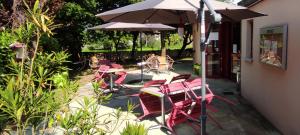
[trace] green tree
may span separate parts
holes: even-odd
[[[66,0],[62,8],[57,14],[56,21],[64,25],[64,27],[57,29],[56,33],[57,33],[56,37],[60,43],[62,45],[68,50],[69,50],[72,55],[72,60],[76,60],[78,55],[81,51],[82,46],[86,43],[96,42],[98,41],[102,41],[102,38],[106,38],[109,36],[109,32],[104,32],[86,31],[87,28],[105,23],[99,18],[96,18],[95,15],[102,12],[124,6],[133,3],[140,1],[141,0],[82,0]]]

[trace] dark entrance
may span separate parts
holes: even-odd
[[[218,40],[211,40],[210,43],[207,48],[207,61],[206,65],[207,71],[207,76],[210,78],[224,78],[232,80],[236,80],[236,73],[239,72],[240,68],[240,57],[241,27],[240,23],[224,22],[218,26],[218,27],[214,29],[218,34]]]

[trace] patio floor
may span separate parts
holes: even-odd
[[[208,120],[207,127],[207,133],[210,135],[277,135],[281,134],[277,130],[241,97],[236,94],[236,87],[235,83],[227,80],[217,79],[208,79],[209,86],[215,94],[223,96],[232,100],[238,103],[236,106],[231,106],[221,101],[217,100],[213,100],[213,104],[219,111],[215,113],[209,113],[222,125],[223,129],[218,128],[215,124]],[[137,97],[126,97],[123,90],[113,94],[112,100],[108,103],[101,106],[101,111],[98,113],[106,113],[115,111],[119,106],[125,113],[127,106],[127,102],[130,101],[135,104],[139,104],[139,101]],[[186,67],[192,67],[191,62],[184,62],[179,64],[175,64],[175,72],[163,74],[158,75],[154,73],[146,73],[145,78],[152,79],[169,79],[173,76],[183,73],[192,73],[191,69]],[[73,101],[70,105],[71,108],[79,107],[77,101],[82,100],[82,97],[86,96],[90,97],[94,94],[92,88],[91,83],[88,83],[79,88],[78,95]],[[176,126],[176,133],[179,135],[192,135],[199,134],[200,129],[195,130],[185,123]],[[161,120],[161,116],[159,115],[157,116],[149,117],[139,122],[145,125],[145,127],[149,127],[158,124]],[[140,70],[128,71],[128,76],[126,82],[140,77]],[[153,129],[148,132],[149,135],[161,135],[170,134],[166,131],[163,131],[159,129]],[[126,121],[137,122],[136,117],[140,115],[131,114],[126,118],[130,118]],[[112,133],[118,135],[125,125],[125,122],[124,122]],[[137,107],[133,113],[138,114],[142,114],[142,111],[140,107]],[[230,91],[234,93],[230,95],[224,95],[223,91]],[[139,88],[134,88],[136,89],[129,91],[136,94],[139,90]],[[166,114],[166,119],[168,116]]]

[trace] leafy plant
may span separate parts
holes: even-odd
[[[103,81],[102,78],[101,80],[97,82],[93,82],[92,84],[95,95],[96,94],[95,98],[97,99],[99,104],[103,104],[110,100],[112,96],[112,93],[108,94],[108,95],[104,93],[103,92],[100,87],[102,85]]]
[[[4,66],[8,64],[13,55],[13,54],[10,48],[9,47],[10,44],[14,43],[16,39],[15,38],[11,31],[6,30],[1,32],[0,33],[0,57],[1,61],[0,62],[0,88],[4,83],[3,77],[4,78],[6,73],[8,72],[8,68]]]
[[[34,5],[33,9],[30,9],[25,0],[23,4],[27,7],[26,22],[24,26],[14,30],[13,34],[17,35],[15,39],[24,43],[32,50],[32,55],[27,59],[23,59],[22,62],[17,62],[13,59],[10,60],[9,73],[5,75],[5,83],[4,87],[0,88],[0,125],[8,125],[4,128],[9,128],[16,131],[19,135],[23,134],[28,127],[32,127],[32,134],[41,128],[46,128],[46,122],[56,111],[60,109],[65,102],[59,102],[58,97],[61,97],[59,90],[65,93],[64,100],[70,100],[69,91],[73,93],[78,86],[75,83],[68,81],[66,77],[62,79],[56,79],[56,84],[53,83],[53,79],[58,78],[59,74],[68,70],[64,64],[67,62],[69,55],[64,52],[54,53],[48,54],[38,53],[40,40],[41,35],[45,34],[49,36],[53,35],[52,30],[58,26],[54,24],[53,17],[46,16],[47,10],[43,11],[41,6],[37,0]],[[3,41],[3,44],[7,45],[9,43]],[[27,45],[32,42],[32,47]],[[64,85],[57,85],[62,84]]]
[[[28,126],[32,126],[35,130],[43,120],[47,119],[47,115],[57,110],[57,104],[53,97],[54,93],[45,91],[40,88],[36,89],[30,87],[25,94],[22,90],[24,87],[23,85],[25,84],[23,80],[12,77],[7,84],[6,89],[0,91],[0,103],[1,107],[0,110],[4,113],[0,114],[1,118],[6,117],[12,123],[8,123],[12,129],[16,129],[18,134],[22,134]],[[17,76],[20,77],[20,75]]]
[[[143,126],[145,125],[137,124],[132,124],[128,122],[127,121],[126,126],[120,134],[123,135],[147,135],[147,129]]]
[[[75,135],[79,135],[84,134],[82,135],[104,134],[113,134],[116,129],[126,120],[129,114],[135,107],[135,105],[134,105],[129,102],[128,101],[127,108],[127,112],[122,112],[120,108],[115,111],[106,113],[104,112],[98,111],[102,109],[100,105],[104,103],[109,100],[110,100],[111,96],[112,95],[106,95],[100,92],[99,98],[98,96],[95,100],[95,98],[92,98],[84,97],[82,101],[78,101],[78,104],[81,106],[77,108],[72,108],[76,110],[70,111],[73,109],[67,109],[68,111],[63,112],[56,114],[55,120],[57,125],[60,126],[65,129],[65,134]],[[97,83],[93,83],[93,87],[95,91],[100,89],[99,88],[99,84]]]
[[[194,73],[197,75],[201,75],[202,70],[201,69],[201,64],[194,64],[193,67]]]
[[[95,99],[89,99],[86,97],[84,97],[83,102],[77,102],[80,104],[81,108],[80,108],[74,112],[69,111],[63,116],[58,115],[57,117],[59,121],[59,125],[65,129],[66,129],[66,134],[79,135],[93,135],[97,133],[100,134],[104,134],[104,130],[96,126],[99,124],[99,120],[98,110],[100,109]]]

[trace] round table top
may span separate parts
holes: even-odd
[[[154,87],[150,86],[150,87],[143,88],[142,87],[141,92],[143,92],[159,97],[163,97],[164,95],[161,91],[160,93],[160,88],[156,87]]]
[[[145,90],[158,91],[160,91],[160,88],[156,87],[155,87],[149,86],[151,87],[141,88],[142,91]]]
[[[124,71],[124,69],[112,68],[111,68],[105,72],[110,73],[111,73]]]

